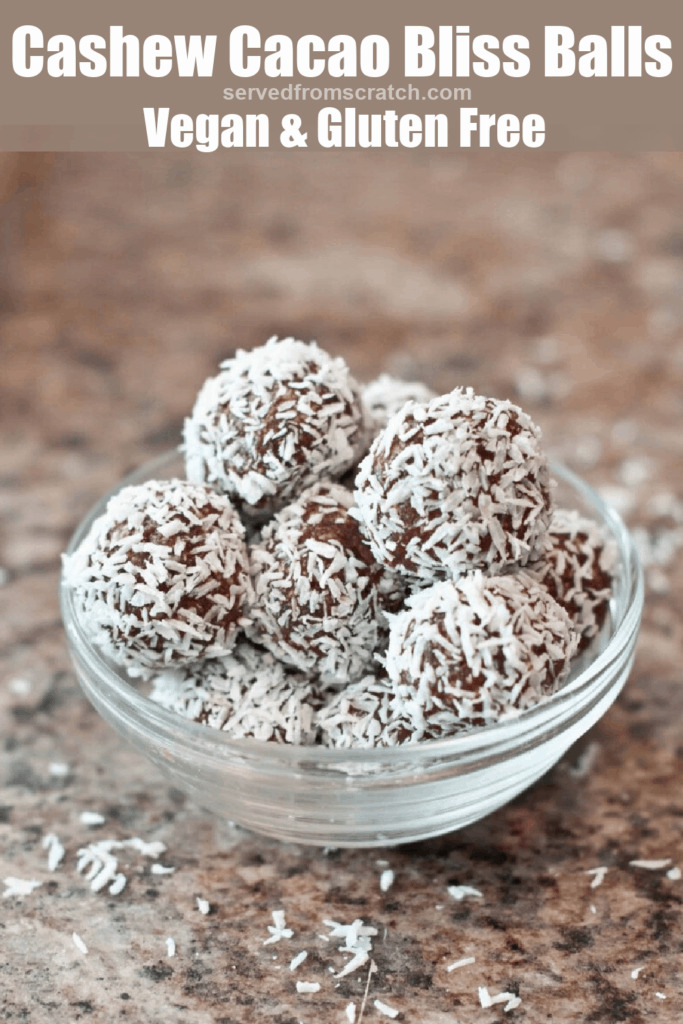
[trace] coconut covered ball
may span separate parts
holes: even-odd
[[[251,568],[254,597],[250,612],[249,636],[285,662],[301,670],[315,670],[327,685],[343,684],[362,675],[371,663],[378,638],[378,568],[354,518],[348,513],[353,501],[352,493],[336,482],[323,482],[305,491],[296,502],[284,509],[264,528],[261,543],[251,549]]]
[[[585,649],[600,630],[607,616],[612,589],[612,575],[615,569],[617,553],[615,545],[608,541],[598,524],[574,510],[556,509],[553,513],[540,557],[528,566],[530,573],[545,586],[553,597],[568,613],[580,636],[580,650]]]
[[[194,409],[184,428],[184,450],[188,480],[209,484],[228,496],[249,514],[266,516],[294,499],[304,489],[323,478],[338,478],[355,463],[366,447],[369,421],[360,397],[360,390],[342,359],[329,356],[313,342],[271,338],[265,345],[248,351],[239,350],[234,357],[222,363],[219,375],[206,381],[198,395]]]
[[[306,675],[289,670],[269,653],[258,649],[246,641],[240,641],[232,654],[183,669],[168,669],[155,676],[150,696],[153,701],[191,720],[227,732],[234,737],[304,745],[316,742],[318,728],[314,717],[322,702],[319,689]]]
[[[243,621],[243,611],[250,589],[244,529],[228,498],[182,480],[154,480],[121,489],[111,500],[78,549],[64,560],[64,581],[72,588],[81,621],[91,638],[110,659],[137,675],[169,665],[188,665],[198,660],[225,655],[232,650]]]
[[[444,737],[470,728],[487,726],[541,702],[557,690],[569,672],[570,661],[577,649],[578,639],[568,615],[543,586],[526,573],[508,576],[486,576],[478,571],[454,581],[444,581],[409,598],[407,609],[392,618],[385,669],[400,698],[395,705],[392,734],[399,738],[403,732],[410,741]]]
[[[411,740],[410,724],[415,715],[411,708],[414,703],[414,697],[403,688],[397,688],[377,667],[379,671],[367,675],[337,692],[330,695],[316,715],[322,745],[343,749],[395,746]]]
[[[509,402],[476,395],[472,389],[459,389],[424,404],[410,403],[394,416],[376,438],[358,470],[355,494],[358,516],[378,563],[425,582],[456,577],[475,568],[494,573],[525,565],[547,530],[551,504],[548,463],[541,447],[540,431],[523,411]]]
[[[405,381],[385,373],[364,386],[362,390],[362,397],[376,432],[385,427],[389,419],[403,408],[410,401],[425,403],[436,397],[436,393],[424,383]]]

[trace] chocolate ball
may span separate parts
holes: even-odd
[[[616,564],[616,546],[606,538],[604,532],[597,523],[574,510],[556,509],[551,518],[547,534],[543,542],[541,555],[528,566],[530,574],[547,588],[551,595],[568,613],[580,637],[580,650],[584,650],[601,629],[607,616],[612,589],[612,577]]]
[[[424,582],[456,577],[475,568],[494,573],[525,565],[547,530],[551,505],[548,463],[540,445],[540,432],[527,415],[511,403],[477,395],[470,389],[457,389],[426,404],[410,403],[388,421],[359,467],[355,491],[357,513],[378,563]]]
[[[204,658],[221,656],[231,651],[243,623],[243,608],[250,589],[244,529],[228,498],[182,480],[154,480],[121,489],[110,501],[76,551],[64,561],[64,580],[72,589],[79,617],[90,637],[111,660],[137,675],[168,665],[187,665]]]
[[[246,641],[239,641],[232,654],[181,670],[169,669],[155,676],[150,696],[153,701],[191,720],[228,733],[233,737],[304,745],[315,743],[318,731],[314,715],[323,702],[318,687],[308,676],[290,670],[266,651],[260,650]]]
[[[238,507],[254,516],[266,516],[293,500],[304,489],[323,478],[339,478],[367,448],[367,418],[358,387],[342,358],[332,358],[314,343],[272,338],[264,345],[249,351],[238,351],[234,357],[222,363],[219,375],[206,381],[197,398],[191,417],[185,421],[184,450],[188,480],[208,484],[229,495]]]
[[[436,397],[436,393],[424,383],[404,381],[389,374],[384,373],[362,387],[362,397],[371,418],[375,433],[384,428],[391,417],[401,410],[410,401],[425,403]]]
[[[527,573],[488,577],[478,571],[453,581],[444,581],[410,597],[407,609],[392,618],[385,662],[386,673],[397,693],[392,730],[399,737],[402,730],[411,741],[448,736],[467,729],[490,725],[538,704],[557,690],[569,672],[578,641],[567,612],[551,597],[547,590]]]
[[[353,495],[338,483],[320,483],[305,491],[296,502],[286,507],[264,528],[261,542],[252,548],[250,554],[254,599],[249,612],[251,623],[247,631],[254,641],[263,645],[288,664],[305,671],[316,671],[326,684],[341,685],[363,674],[372,663],[378,636],[378,570],[371,552],[361,535],[357,521],[348,513],[353,501]]]

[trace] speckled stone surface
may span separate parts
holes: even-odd
[[[683,699],[683,314],[681,306],[683,161],[678,155],[438,158],[260,154],[257,159],[96,156],[6,159],[0,170],[0,299],[2,310],[0,493],[0,876],[42,882],[30,895],[0,897],[0,1021],[122,1021],[173,1024],[345,1024],[351,1002],[359,1019],[369,968],[335,980],[347,959],[323,922],[362,920],[377,929],[363,1022],[389,1020],[374,1000],[396,1009],[405,1024],[486,1024],[490,1021],[673,1024],[683,1019],[681,900],[683,805],[681,774]],[[194,807],[109,729],[80,694],[68,660],[57,604],[58,557],[80,516],[128,469],[175,444],[197,388],[222,357],[274,333],[315,337],[367,379],[381,369],[419,377],[442,391],[459,384],[520,401],[540,423],[551,451],[603,489],[636,531],[648,564],[647,608],[633,677],[615,706],[543,781],[497,814],[459,833],[403,848],[334,852],[283,845],[222,825]],[[159,861],[175,872],[153,875],[151,858],[131,849],[118,851],[127,886],[118,896],[93,891],[76,869],[77,851],[90,841],[134,837],[167,845]],[[520,995],[518,1008],[480,1006],[478,987]],[[65,859],[50,873],[42,841],[51,832],[63,843]],[[292,936],[264,946],[275,910],[283,910]],[[470,885],[483,895],[454,899],[447,886]],[[81,823],[82,811],[99,811],[107,820],[97,827]],[[671,860],[658,870],[632,867],[633,859]],[[296,981],[320,983],[318,993],[297,992]],[[390,868],[394,884],[382,893],[379,876]],[[289,961],[304,948],[309,957],[293,972]],[[471,956],[475,962],[448,972],[448,965]],[[196,897],[209,900],[210,914],[199,912]]]

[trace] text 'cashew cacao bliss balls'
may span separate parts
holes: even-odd
[[[440,739],[514,717],[551,696],[568,678],[575,655],[592,644],[608,616],[615,554],[597,524],[571,510],[553,509],[549,468],[538,428],[518,406],[462,388],[438,397],[425,385],[383,375],[361,387],[342,359],[329,356],[315,343],[273,338],[260,347],[235,353],[202,387],[185,425],[182,448],[188,481],[151,481],[119,491],[64,568],[84,627],[100,651],[131,674],[151,679],[151,698],[176,713],[239,738],[340,748],[386,746]]]

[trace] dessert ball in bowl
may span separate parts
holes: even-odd
[[[586,483],[561,465],[551,465],[555,505],[574,511],[598,526],[615,551],[610,598],[571,664],[571,670],[558,689],[533,706],[523,706],[491,724],[443,737],[380,747],[330,747],[317,740],[305,709],[306,728],[292,733],[306,743],[279,742],[232,732],[184,717],[151,697],[153,682],[118,663],[95,640],[79,595],[66,572],[61,585],[61,603],[68,644],[81,687],[103,718],[169,779],[202,807],[246,828],[285,840],[324,846],[373,846],[415,841],[463,827],[498,809],[536,781],[605,713],[626,682],[632,663],[643,603],[642,577],[631,537],[619,518]],[[143,466],[114,489],[183,477],[182,458],[174,451]],[[76,531],[67,551],[67,564],[102,515],[112,495],[108,495],[92,509]],[[541,578],[550,571],[531,557],[525,570]],[[289,676],[284,681],[289,704],[296,680]],[[272,657],[263,662],[264,680]],[[259,673],[252,656],[249,671]],[[239,570],[241,551],[233,563]]]

